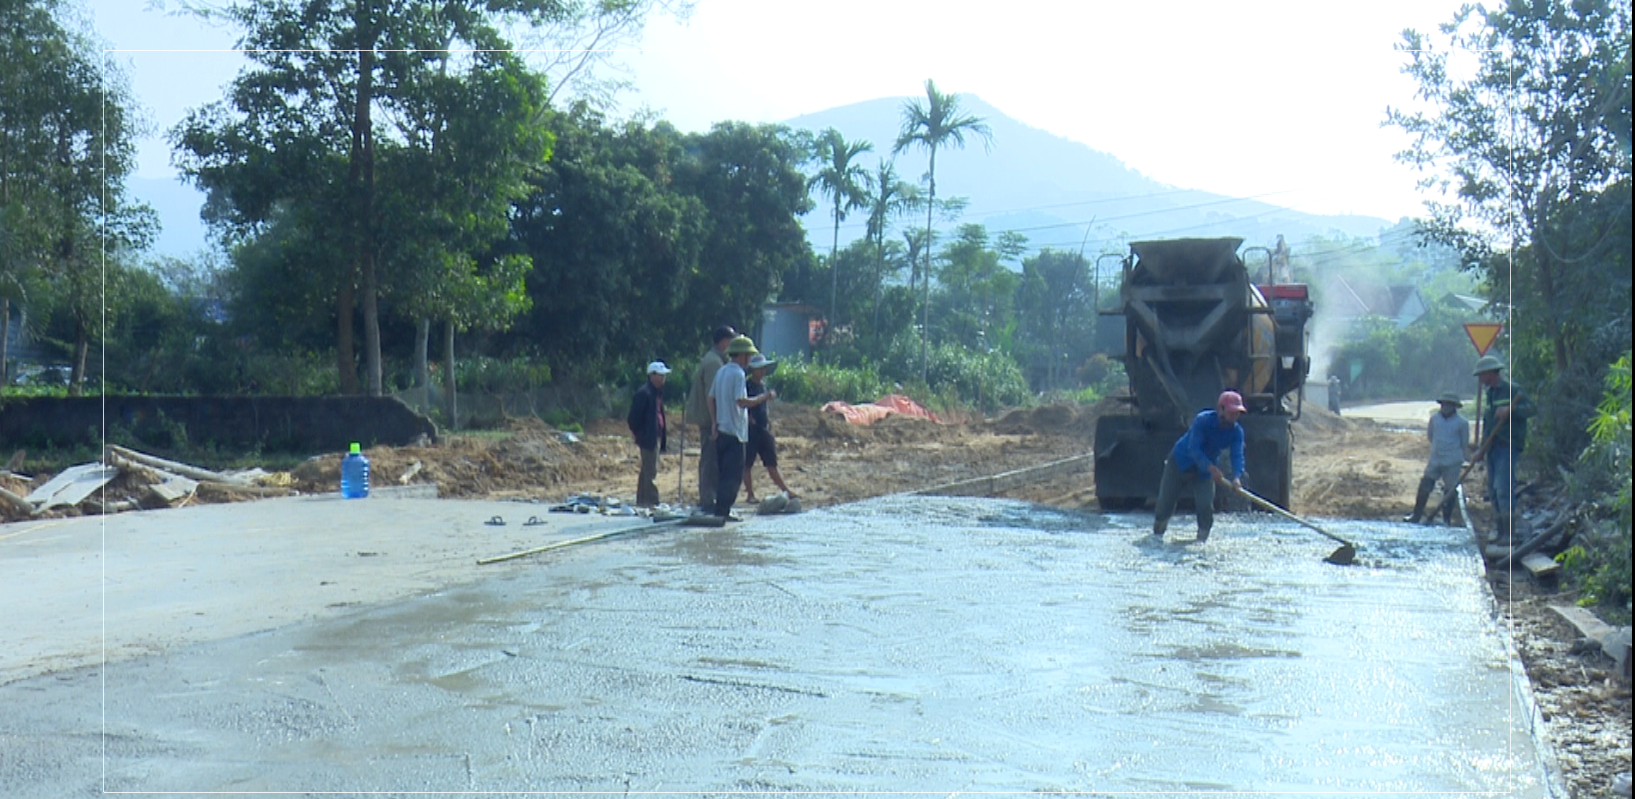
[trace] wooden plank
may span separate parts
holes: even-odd
[[[438,485],[434,483],[419,483],[411,485],[371,487],[368,497],[383,499],[436,499],[439,495]]]
[[[641,530],[648,530],[677,525],[719,527],[724,526],[726,520],[716,517],[687,517],[689,518],[656,521],[651,524],[618,528],[581,537],[555,542],[526,550],[478,560],[479,566],[511,560],[552,550],[605,539]],[[703,523],[704,519],[716,520],[720,523]]]
[[[197,490],[199,482],[176,475],[172,475],[163,482],[149,485],[147,490],[166,505],[171,504],[192,494]]]
[[[1578,606],[1550,604],[1549,608],[1577,628],[1584,637],[1599,640],[1614,632],[1614,628],[1602,621],[1589,611]]]
[[[1521,563],[1535,578],[1553,576],[1562,568],[1554,559],[1540,553],[1535,552],[1528,554],[1521,558]]]

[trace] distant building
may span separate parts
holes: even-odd
[[[773,303],[763,307],[761,323],[756,337],[758,349],[781,358],[790,358],[798,356],[810,356],[822,337],[824,321],[822,311],[812,306],[796,303]]]
[[[39,344],[28,334],[26,326],[26,314],[22,312],[18,303],[13,302],[10,307],[10,313],[7,321],[6,354],[6,367],[9,374],[15,375],[20,364],[36,364],[42,356]]]
[[[1395,286],[1355,283],[1335,275],[1324,294],[1325,304],[1323,314],[1346,323],[1365,317],[1374,316],[1393,320],[1397,327],[1406,327],[1421,318],[1429,308],[1417,287],[1404,285]]]

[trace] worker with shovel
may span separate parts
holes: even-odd
[[[1153,535],[1162,537],[1173,514],[1183,485],[1191,487],[1198,523],[1197,542],[1206,541],[1212,526],[1215,485],[1229,486],[1233,491],[1241,491],[1245,469],[1244,430],[1237,420],[1246,410],[1241,394],[1226,390],[1219,396],[1215,410],[1199,412],[1187,432],[1177,441],[1165,463],[1156,505]],[[1222,451],[1229,448],[1233,473],[1230,481],[1215,463]]]
[[[1478,359],[1473,371],[1485,391],[1486,406],[1483,416],[1483,427],[1489,431],[1486,456],[1487,482],[1488,495],[1496,517],[1496,543],[1500,546],[1513,546],[1514,463],[1525,447],[1528,419],[1534,415],[1534,406],[1530,399],[1500,375],[1504,362],[1489,354]]]
[[[1427,436],[1430,446],[1430,453],[1427,465],[1418,486],[1413,511],[1405,518],[1404,522],[1430,524],[1435,513],[1426,514],[1426,508],[1431,492],[1439,481],[1442,485],[1443,500],[1440,505],[1444,523],[1451,526],[1455,503],[1448,501],[1458,487],[1462,469],[1469,454],[1470,439],[1469,422],[1458,413],[1463,403],[1455,393],[1447,392],[1438,399],[1440,406],[1439,412],[1431,415],[1427,427]]]

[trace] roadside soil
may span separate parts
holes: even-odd
[[[1088,454],[1097,417],[1114,406],[1108,401],[1093,407],[1058,405],[1008,411],[994,418],[944,424],[898,415],[864,428],[813,408],[774,404],[771,409],[783,476],[807,509],[931,487]],[[513,419],[499,435],[451,435],[430,446],[370,448],[372,482],[378,487],[435,483],[439,496],[560,503],[575,493],[634,498],[638,456],[621,419],[596,420],[582,434],[567,435],[531,418]],[[1630,772],[1630,687],[1614,674],[1611,660],[1578,644],[1577,630],[1546,608],[1548,604],[1569,604],[1576,598],[1517,574],[1489,571],[1498,606],[1529,676],[1566,784],[1575,799],[1609,796],[1615,775]],[[1408,512],[1428,452],[1420,421],[1413,423],[1342,417],[1308,404],[1295,425],[1294,510],[1312,517],[1399,520]],[[672,429],[670,452],[662,456],[658,484],[664,500],[685,507],[696,503],[697,431]],[[1089,468],[1009,490],[1004,497],[1076,509],[1096,507]],[[314,458],[291,471],[262,478],[269,492],[331,493],[338,484],[339,454]],[[143,477],[125,473],[109,484],[104,501],[154,506]],[[249,501],[257,494],[219,491],[196,494],[177,503]],[[0,486],[23,495],[50,475],[36,475],[32,482],[0,474]],[[755,470],[756,493],[769,496],[776,488],[759,465]],[[46,516],[76,515],[97,510],[94,498],[78,508],[56,508]],[[1491,516],[1480,501],[1471,510],[1478,529],[1491,529]],[[1480,469],[1467,480],[1467,497],[1480,495]],[[1,502],[6,522],[24,518]]]

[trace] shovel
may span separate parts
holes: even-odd
[[[1241,487],[1238,491],[1259,507],[1302,525],[1342,544],[1343,545],[1325,558],[1326,562],[1337,565],[1351,565],[1354,561],[1357,549],[1354,544],[1339,537],[1303,518],[1287,511]]]

